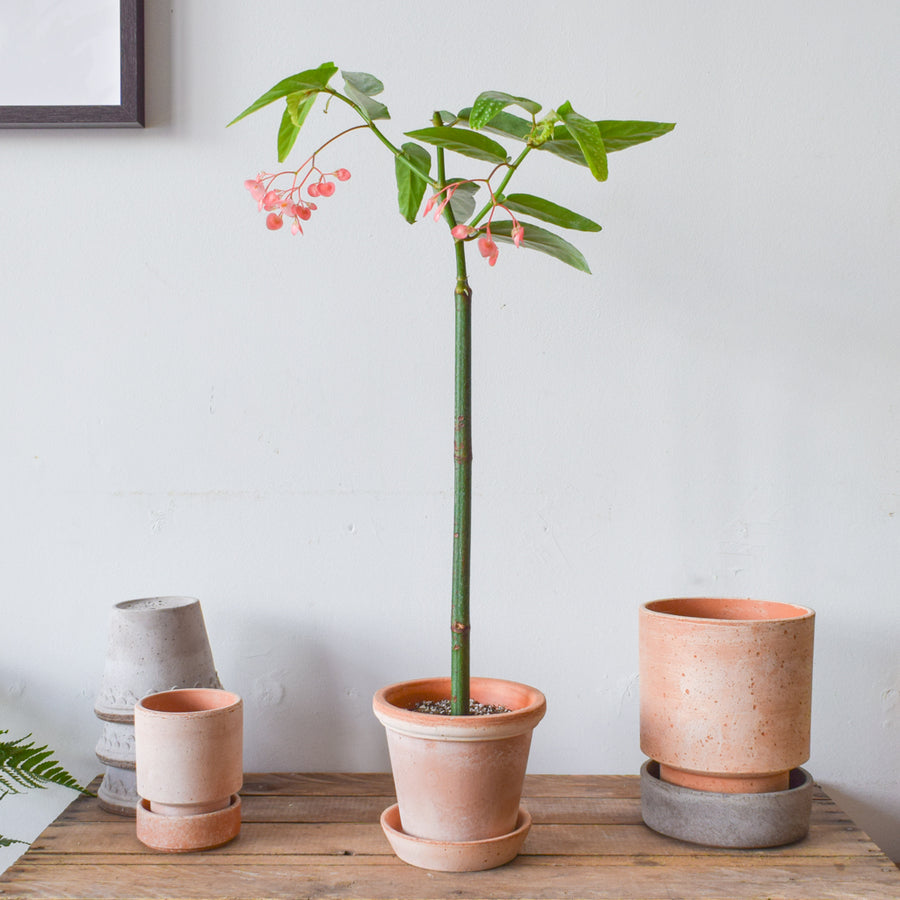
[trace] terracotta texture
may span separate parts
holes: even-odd
[[[520,807],[515,830],[499,837],[477,841],[459,842],[435,841],[412,837],[406,834],[400,826],[399,805],[394,804],[383,812],[381,818],[382,827],[395,853],[401,860],[417,867],[443,872],[463,872],[482,871],[503,865],[515,858],[521,849],[531,827],[531,816],[524,807]]]
[[[227,843],[239,833],[241,821],[241,803],[239,795],[234,794],[225,808],[212,812],[176,817],[166,816],[153,812],[148,801],[142,799],[136,808],[136,833],[139,840],[152,849],[164,852],[187,852],[211,849]]]
[[[502,837],[516,831],[520,812],[519,805],[533,730],[546,712],[546,700],[538,689],[500,679],[472,678],[471,695],[476,701],[508,707],[512,712],[485,716],[439,716],[411,711],[409,707],[422,700],[449,698],[450,688],[449,678],[432,678],[394,684],[375,693],[373,710],[386,729],[402,830],[407,836],[431,841],[470,842]]]
[[[641,748],[647,756],[660,763],[660,779],[688,788],[727,793],[758,793],[789,789],[789,772],[809,759],[814,612],[801,606],[745,599],[684,598],[649,602],[640,609],[640,644]]]
[[[150,695],[135,705],[135,719],[137,792],[147,803],[141,805],[154,821],[155,846],[163,841],[158,836],[165,828],[170,830],[169,843],[178,844],[175,835],[188,829],[193,838],[210,847],[213,835],[203,836],[204,823],[217,833],[228,822],[240,824],[240,815],[228,812],[234,805],[234,797],[242,786],[243,774],[242,745],[243,707],[241,697],[230,692],[211,689],[183,689]],[[164,849],[202,849],[198,846],[188,847],[168,846]],[[203,817],[220,811],[222,816]]]
[[[221,688],[214,665],[199,601],[191,597],[169,596],[123,601],[112,608],[102,682],[95,705],[95,712],[104,724],[95,753],[106,769],[98,794],[101,807],[110,812],[133,817],[139,798],[135,788],[134,705],[142,696],[172,688],[201,687]]]

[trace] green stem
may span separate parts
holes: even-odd
[[[455,309],[455,394],[454,417],[454,529],[452,575],[451,642],[451,715],[468,715],[470,692],[470,615],[469,608],[470,586],[472,453],[471,410],[471,290],[468,284],[464,242],[458,240],[454,242],[456,266]],[[446,185],[446,179],[443,148],[437,148],[438,191]],[[455,217],[448,202],[444,214],[450,228],[456,225]]]
[[[396,147],[371,120],[362,115],[358,106],[347,97],[332,89],[327,89],[325,92],[341,100],[350,106],[364,119],[365,127],[369,128],[376,137],[394,156],[398,160],[419,178],[424,180],[434,188],[438,188],[438,183],[426,176],[421,170],[417,169],[405,155],[401,149]],[[443,181],[439,186],[443,187]]]
[[[502,181],[494,193],[494,196],[501,196],[506,187],[516,170],[533,148],[530,146],[526,146],[513,163],[508,166],[508,170]],[[471,227],[475,227],[481,220],[493,207],[493,197],[492,200],[486,204],[470,222]]]

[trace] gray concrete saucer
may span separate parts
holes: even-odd
[[[658,762],[647,760],[641,768],[641,803],[644,822],[652,829],[662,834],[685,841],[715,847],[750,849],[779,846],[800,840],[808,833],[814,780],[803,768],[792,769],[789,790],[755,794],[735,794],[700,791],[660,781]]]

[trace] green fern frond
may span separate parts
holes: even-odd
[[[10,741],[0,739],[0,787],[7,793],[20,793],[29,788],[43,788],[50,784],[56,784],[87,794],[91,793],[84,787],[53,758],[53,752],[45,746],[35,747],[34,742],[28,742],[29,735]],[[7,734],[8,730],[0,730],[0,736]]]
[[[14,844],[27,844],[27,842],[15,839],[7,838],[0,834],[0,848],[8,847]]]

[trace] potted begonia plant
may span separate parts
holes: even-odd
[[[671,131],[674,124],[642,121],[593,120],[577,112],[569,101],[547,110],[530,98],[486,90],[461,112],[435,111],[425,127],[404,133],[407,140],[397,145],[379,124],[391,116],[379,97],[384,86],[371,74],[342,70],[343,88],[330,84],[340,70],[329,62],[281,80],[237,116],[231,124],[278,100],[286,103],[277,134],[278,162],[285,161],[318,98],[348,106],[356,121],[306,156],[300,166],[260,174],[244,182],[271,230],[300,234],[320,203],[351,177],[346,167],[322,168],[322,160],[332,157],[337,139],[357,130],[368,129],[394,165],[400,214],[410,223],[429,213],[445,221],[455,261],[455,402],[453,418],[454,507],[450,634],[451,676],[394,684],[375,693],[373,711],[386,727],[398,804],[384,812],[381,822],[399,857],[420,866],[461,870],[498,866],[516,855],[531,822],[519,804],[532,730],[545,713],[545,698],[537,689],[499,679],[469,678],[472,461],[471,358],[472,297],[466,255],[474,247],[491,267],[499,260],[498,242],[540,251],[585,273],[590,271],[582,252],[550,227],[586,232],[601,230],[595,221],[545,198],[508,189],[531,154],[544,153],[583,168],[598,182],[608,178],[607,153],[635,146]],[[446,154],[464,157],[481,168],[467,178],[447,173]],[[488,133],[516,146],[515,155]]]

